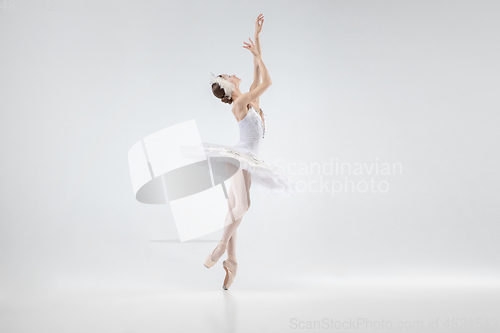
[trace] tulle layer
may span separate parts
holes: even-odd
[[[230,163],[251,173],[251,184],[263,192],[267,194],[282,196],[290,196],[296,194],[295,186],[294,182],[287,178],[285,174],[278,168],[267,163],[263,160],[259,158],[247,148],[235,146],[228,146],[203,142],[204,153],[206,157],[226,157],[225,162]],[[199,156],[199,149],[194,149],[191,147],[184,147],[183,152],[184,156]]]

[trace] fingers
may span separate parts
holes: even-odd
[[[252,40],[250,39],[252,38],[247,38],[249,39],[251,44],[247,43],[248,42],[243,42],[245,45],[243,47],[248,49],[252,51],[253,50],[255,49],[255,46]]]

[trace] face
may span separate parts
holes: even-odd
[[[221,74],[222,77],[227,80],[235,84],[236,88],[237,86],[238,88],[241,81],[241,79],[234,75]]]

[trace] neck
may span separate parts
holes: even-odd
[[[234,89],[231,95],[231,97],[233,101],[233,104],[239,96],[243,94],[242,93],[239,88],[240,87],[238,87]]]

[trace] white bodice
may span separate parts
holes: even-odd
[[[242,120],[238,122],[240,134],[240,140],[235,147],[239,147],[249,149],[254,155],[258,156],[260,145],[261,140],[265,134],[265,126],[259,113],[252,107],[248,111],[246,115]]]

